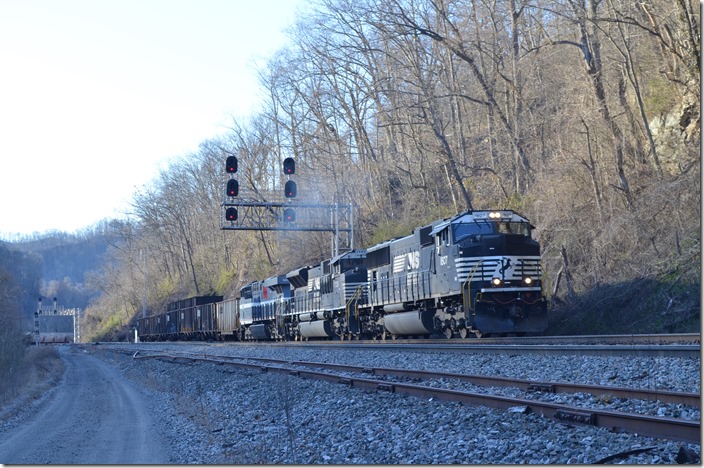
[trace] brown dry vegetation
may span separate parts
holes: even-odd
[[[59,356],[55,346],[41,346],[22,349],[22,358],[18,360],[16,364],[9,368],[3,368],[0,373],[3,377],[0,381],[0,419],[6,419],[52,388],[60,381],[64,371],[64,365]]]
[[[628,332],[697,329],[699,320],[701,200],[700,135],[700,10],[697,1],[554,0],[486,2],[479,0],[320,0],[290,30],[291,45],[275,54],[260,72],[262,90],[267,96],[260,111],[246,121],[233,122],[229,134],[203,142],[199,150],[163,171],[150,187],[134,195],[134,221],[112,223],[111,230],[117,239],[110,262],[91,281],[103,294],[89,309],[84,325],[86,336],[118,337],[141,310],[145,279],[149,309],[156,311],[175,298],[213,293],[232,295],[246,282],[317,261],[330,255],[330,239],[320,234],[220,230],[225,156],[238,156],[240,191],[259,201],[280,200],[284,181],[280,163],[287,155],[296,158],[299,199],[312,202],[355,204],[355,244],[361,247],[408,232],[422,223],[468,209],[512,208],[527,216],[536,226],[553,301],[553,331]]]

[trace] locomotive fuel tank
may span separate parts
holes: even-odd
[[[319,321],[306,322],[302,322],[298,325],[302,336],[306,338],[325,338],[333,336],[332,328],[329,320],[317,320]]]
[[[263,324],[254,324],[249,327],[249,330],[253,339],[258,340],[268,340],[272,338],[269,331],[267,325]]]
[[[425,335],[433,332],[434,324],[434,313],[431,311],[417,311],[410,311],[384,315],[384,326],[392,335]]]

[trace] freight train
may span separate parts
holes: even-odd
[[[544,294],[539,243],[530,237],[533,227],[526,218],[511,210],[469,211],[417,228],[407,236],[386,241],[362,250],[353,250],[315,265],[301,267],[286,273],[250,283],[241,288],[237,297],[225,300],[222,296],[200,296],[170,303],[165,312],[137,320],[138,333],[142,341],[183,340],[234,340],[393,339],[400,337],[452,337],[541,334],[548,326],[547,300]]]

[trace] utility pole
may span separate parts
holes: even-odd
[[[42,299],[40,296],[38,299],[38,308],[34,315],[34,328],[35,344],[38,348],[39,344],[40,335],[39,326],[39,315],[41,314],[42,310]]]
[[[142,260],[143,276],[143,290],[142,313],[142,318],[146,318],[146,310],[147,290],[147,279],[146,272],[145,259],[143,256],[143,252],[140,248],[140,259]]]

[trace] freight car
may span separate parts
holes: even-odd
[[[191,331],[182,314],[171,317],[173,304],[161,315],[144,318],[138,322],[139,335],[146,339],[193,339],[286,340],[335,338],[340,339],[383,339],[410,336],[478,337],[489,334],[540,334],[546,329],[548,320],[547,303],[543,290],[539,243],[531,237],[533,227],[527,219],[510,210],[494,211],[470,211],[417,228],[407,236],[383,242],[363,250],[355,250],[317,264],[298,268],[286,274],[252,282],[241,288],[238,298],[227,300],[211,295],[214,311],[205,329]]]
[[[138,319],[137,324],[138,334],[148,340],[155,341],[202,340],[219,339],[221,335],[216,315],[217,304],[223,302],[223,296],[198,296],[168,303],[166,312],[159,314]]]

